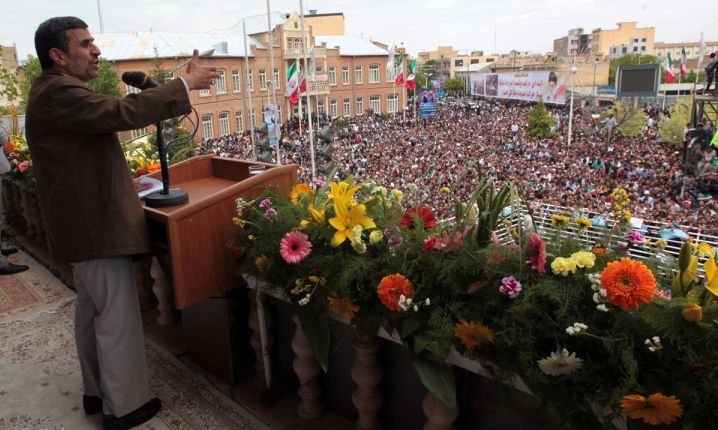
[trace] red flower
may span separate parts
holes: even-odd
[[[398,312],[402,310],[398,303],[401,295],[407,298],[412,298],[414,293],[411,283],[407,278],[400,274],[392,274],[384,277],[380,282],[377,291],[381,301],[387,308],[393,311]]]
[[[232,254],[234,258],[239,259],[242,257],[243,253],[242,249],[237,247],[236,247],[232,249]]]
[[[526,263],[531,265],[531,267],[543,275],[545,273],[546,255],[546,250],[545,243],[541,239],[537,233],[533,233],[529,240],[527,248],[528,259]]]
[[[423,248],[426,253],[430,252],[435,246],[437,241],[436,237],[431,236],[425,240]]]
[[[411,229],[415,228],[415,217],[422,221],[424,228],[432,228],[436,226],[436,219],[431,210],[427,208],[422,206],[417,207],[407,210],[403,215],[400,225],[404,228]]]

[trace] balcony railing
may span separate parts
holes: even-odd
[[[296,47],[294,48],[288,48],[283,50],[283,55],[285,59],[297,59],[305,57],[303,51],[301,47]],[[316,47],[307,50],[307,58],[315,57],[313,58],[326,58],[326,48],[320,47]],[[311,53],[314,52],[314,54]]]
[[[311,95],[318,95],[329,94],[329,86],[328,82],[307,82],[307,92]]]

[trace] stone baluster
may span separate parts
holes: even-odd
[[[358,385],[352,394],[352,401],[359,415],[354,427],[358,430],[377,430],[381,428],[378,413],[383,402],[383,394],[377,387],[383,376],[383,371],[377,360],[378,341],[364,337],[353,339],[353,345],[357,353],[356,358],[351,370],[352,379]]]
[[[458,417],[459,413],[450,409],[440,400],[430,392],[427,392],[422,403],[422,407],[427,420],[423,427],[423,430],[456,430],[454,423]]]
[[[177,320],[176,312],[174,306],[173,290],[157,257],[153,257],[150,273],[154,281],[152,289],[158,300],[158,309],[160,313],[157,319],[157,323],[163,326],[170,325]]]
[[[296,325],[296,330],[291,342],[291,347],[296,356],[293,362],[293,368],[299,379],[300,383],[300,387],[298,393],[300,401],[297,407],[297,413],[301,418],[308,419],[314,419],[318,418],[324,413],[325,406],[320,399],[322,391],[318,380],[321,368],[318,362],[314,356],[298,317],[294,314],[293,319]]]
[[[259,314],[257,310],[257,296],[253,290],[249,290],[250,306],[248,320],[248,324],[251,331],[249,341],[254,351],[256,359],[255,366],[256,373],[254,382],[257,389],[266,390],[266,380],[265,376],[266,372],[264,361],[264,351],[262,350],[260,329],[259,318]],[[273,324],[273,320],[269,312],[265,312],[266,343],[267,353],[271,355],[271,350],[274,340],[271,330]]]

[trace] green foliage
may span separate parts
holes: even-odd
[[[664,141],[669,142],[677,146],[681,147],[683,146],[684,130],[686,126],[690,122],[691,102],[689,98],[683,98],[669,109],[671,114],[671,118],[664,118],[658,123],[661,139]]]
[[[616,101],[611,112],[613,113],[617,123],[617,128],[624,136],[631,137],[637,137],[643,134],[646,123],[644,112],[642,108],[634,109],[631,105]]]
[[[548,112],[543,102],[544,101],[539,101],[531,110],[529,113],[529,118],[527,130],[530,135],[541,138],[549,138],[556,137],[558,134],[550,129],[556,126],[557,122]]]
[[[444,88],[448,91],[455,92],[459,92],[464,90],[464,81],[460,79],[456,78],[452,78],[452,79],[447,80],[444,85]]]
[[[100,59],[98,77],[88,82],[89,87],[94,91],[99,94],[107,96],[121,97],[121,94],[119,86],[120,80],[112,63],[104,59]]]
[[[159,55],[159,51],[156,45],[153,49],[155,56],[153,60],[153,68],[149,74],[150,78],[160,85],[164,84],[168,82],[167,70],[163,69],[163,59]]]
[[[41,75],[42,71],[40,62],[38,58],[32,58],[23,66],[24,74],[24,79],[20,83],[20,90],[21,96],[20,109],[23,113],[27,111],[27,105],[31,86],[35,79]]]
[[[335,120],[334,124],[338,127],[343,128],[347,127],[348,123],[349,122],[345,119],[343,118],[339,118]]]
[[[609,85],[615,85],[615,79],[618,67],[618,66],[623,65],[648,64],[663,64],[655,55],[643,55],[636,53],[632,53],[630,54],[626,54],[621,57],[611,60],[609,67]]]
[[[19,84],[15,71],[10,71],[0,65],[0,97],[6,98],[9,103],[13,106],[15,101],[20,95]],[[2,48],[0,45],[0,58],[2,58]]]

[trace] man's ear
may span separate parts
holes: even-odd
[[[49,56],[55,65],[63,66],[66,65],[65,54],[63,51],[57,48],[51,48],[48,53]]]

